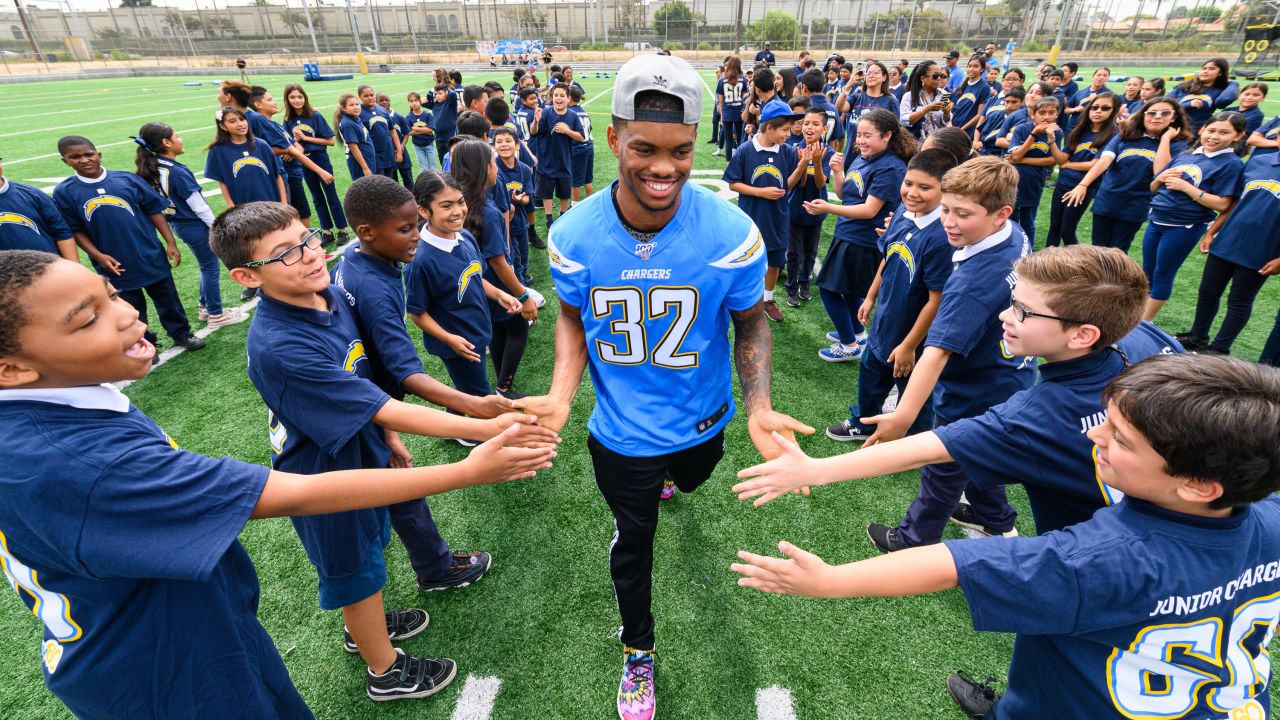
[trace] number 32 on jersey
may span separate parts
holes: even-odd
[[[668,369],[686,369],[698,367],[699,353],[682,351],[681,347],[697,317],[699,296],[696,288],[685,286],[654,286],[646,293],[637,287],[596,287],[591,292],[591,309],[594,320],[608,320],[610,333],[616,339],[595,339],[598,358],[604,362],[621,365],[639,365],[647,362]],[[648,343],[649,335],[661,332],[661,338],[650,351]]]

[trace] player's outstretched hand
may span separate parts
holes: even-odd
[[[739,471],[737,476],[745,480],[732,486],[732,491],[738,494],[740,500],[749,500],[755,498],[753,505],[758,507],[784,494],[807,487],[813,476],[810,458],[792,441],[774,431],[771,439],[782,452],[762,464]]]
[[[463,463],[468,466],[469,476],[477,483],[496,483],[532,477],[540,470],[550,468],[556,453],[553,448],[524,448],[511,446],[529,426],[517,423],[511,425],[498,435],[475,448]]]
[[[562,429],[568,418],[570,409],[568,404],[548,395],[542,396],[529,396],[516,401],[515,406],[538,417],[540,425],[551,429],[557,432]]]
[[[794,444],[796,431],[806,435],[815,433],[815,429],[785,414],[770,410],[752,413],[748,420],[748,428],[751,439],[758,451],[765,460],[771,460],[783,454],[783,448],[776,442],[775,433]]]
[[[739,574],[738,585],[770,593],[823,597],[829,584],[827,576],[832,568],[818,556],[797,547],[786,541],[779,541],[778,548],[786,557],[780,558],[739,551],[738,556],[743,562],[731,564],[731,570]]]
[[[508,445],[520,447],[541,448],[547,447],[554,448],[560,443],[560,438],[556,430],[537,424],[537,415],[515,412],[503,414],[484,422],[490,426],[495,437],[503,433],[505,429],[515,423],[519,429],[517,434],[507,442]]]
[[[863,424],[873,425],[877,428],[869,439],[863,444],[864,449],[878,443],[891,441],[904,437],[909,427],[909,423],[897,412],[892,412],[859,419]]]
[[[499,394],[495,393],[485,397],[474,397],[466,408],[457,408],[469,416],[483,419],[494,418],[505,413],[514,411],[516,407],[513,401]]]

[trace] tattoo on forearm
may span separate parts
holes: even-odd
[[[735,362],[742,390],[744,404],[749,414],[770,409],[772,347],[770,330],[761,303],[747,310],[731,313],[735,329],[735,344],[734,348]]]

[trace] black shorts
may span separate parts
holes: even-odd
[[[817,279],[820,288],[832,292],[859,297],[865,297],[873,282],[882,257],[878,248],[870,248],[846,242],[832,242]]]
[[[554,197],[564,200],[571,199],[572,187],[572,179],[568,177],[560,177],[554,178],[542,173],[535,173],[535,192],[537,201],[550,200]]]

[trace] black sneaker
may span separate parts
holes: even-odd
[[[525,394],[519,391],[512,386],[512,387],[505,389],[498,388],[496,392],[503,397],[512,400],[519,400],[527,396]]]
[[[865,432],[860,428],[853,426],[850,420],[846,419],[840,423],[829,425],[826,430],[827,437],[833,440],[841,442],[864,442],[870,438],[871,434]]]
[[[1209,345],[1209,338],[1197,336],[1189,332],[1175,335],[1175,339],[1180,343],[1187,352],[1198,352],[1207,349]]]
[[[339,229],[336,234],[336,241],[338,246],[347,245],[352,239],[351,235],[347,229]]]
[[[204,341],[194,335],[189,335],[184,338],[175,340],[174,344],[187,350],[192,351],[203,349],[206,345]]]
[[[370,670],[366,670],[367,692],[369,699],[376,701],[421,698],[432,695],[449,685],[456,675],[457,666],[453,660],[424,658],[409,655],[396,648],[398,657],[393,665],[383,674],[375,674]]]
[[[481,444],[480,442],[468,439],[462,438],[452,438],[456,443],[463,447],[472,448],[476,447]]]
[[[492,565],[491,555],[486,552],[453,552],[450,570],[441,578],[429,581],[421,578],[417,580],[419,589],[423,592],[429,592],[466,587],[480,580]]]
[[[1019,536],[1016,528],[1003,532],[984,525],[981,520],[968,503],[961,502],[951,514],[949,519],[952,523],[986,537],[1000,536],[1007,537],[1014,537]]]
[[[889,553],[904,549],[908,547],[900,540],[898,529],[879,524],[869,524],[867,528],[867,536],[881,553]]]
[[[799,298],[803,301],[807,301],[812,299],[811,289],[808,286],[804,286],[799,289],[798,294]]]
[[[332,230],[321,230],[320,234],[322,241],[322,246],[326,249],[332,249],[336,247],[337,239]]]
[[[982,720],[992,710],[1000,696],[996,692],[992,686],[997,680],[993,677],[989,677],[983,682],[979,683],[962,671],[948,676],[946,683],[949,694],[967,716],[973,720]]]
[[[546,249],[547,247],[546,243],[540,237],[534,225],[529,225],[529,243],[531,247],[538,249]]]
[[[801,302],[797,292],[793,290],[787,290],[786,302],[789,307],[800,307]]]
[[[429,614],[425,611],[418,608],[386,612],[387,628],[388,636],[392,642],[397,642],[419,634],[426,629],[429,623]],[[344,648],[348,653],[358,653],[359,649],[344,626],[343,634]]]
[[[242,302],[246,302],[253,299],[257,293],[257,288],[246,288],[241,291],[240,298]]]
[[[531,286],[534,282],[533,276],[527,274],[521,279],[521,283],[526,286]]]

